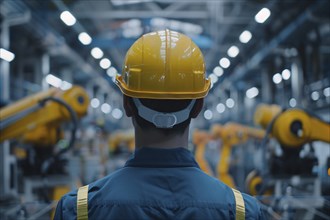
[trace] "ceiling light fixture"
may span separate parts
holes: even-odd
[[[63,81],[59,78],[51,74],[48,74],[45,78],[45,79],[48,84],[53,86],[54,87],[59,88],[61,86],[62,82]]]
[[[233,108],[235,104],[235,102],[232,98],[228,98],[226,101],[226,106],[229,108]]]
[[[319,92],[318,91],[314,91],[313,93],[312,91],[311,97],[313,101],[315,101],[319,100],[320,96]]]
[[[60,18],[67,26],[71,26],[75,24],[76,22],[76,18],[68,11],[63,11],[60,16]]]
[[[10,62],[15,58],[15,54],[3,48],[0,48],[0,58],[8,62]]]
[[[225,69],[229,67],[230,65],[230,60],[227,58],[224,58],[220,59],[219,63],[221,67],[225,68]]]
[[[108,69],[111,65],[111,61],[109,59],[105,58],[104,58],[100,61],[99,65],[100,63],[100,67],[104,69]]]
[[[100,103],[99,99],[95,98],[93,98],[90,103],[90,104],[92,108],[96,108],[99,107]]]
[[[292,106],[292,108],[296,106],[297,104],[296,99],[292,98],[289,100],[289,104],[291,108]]]
[[[268,19],[271,14],[270,10],[267,8],[262,8],[255,16],[255,21],[259,23],[263,23]]]
[[[225,110],[225,105],[223,103],[219,103],[216,107],[216,109],[218,112],[218,113],[222,114]]]
[[[212,84],[216,83],[218,81],[218,77],[214,74],[210,74],[209,77],[211,81]]]
[[[61,84],[60,89],[65,90],[67,90],[71,88],[72,86],[72,84],[68,82],[63,80]]]
[[[291,73],[289,69],[284,69],[282,72],[282,78],[285,80],[287,80],[291,77]]]
[[[233,57],[231,58],[235,58],[239,53],[240,52],[238,47],[236,46],[231,46],[228,50],[227,52],[228,56]]]
[[[277,84],[281,83],[282,79],[282,77],[280,73],[276,73],[273,77],[273,81],[276,85]]]
[[[324,89],[323,92],[324,96],[326,97],[330,97],[330,87],[328,87]]]
[[[213,114],[211,110],[206,110],[204,113],[204,118],[207,120],[211,120],[213,116]]]
[[[109,114],[111,111],[111,106],[107,103],[103,103],[101,106],[101,111],[105,114]]]
[[[79,34],[78,37],[79,41],[84,45],[88,45],[92,42],[92,38],[85,32],[83,32]]]
[[[252,36],[251,32],[247,30],[244,31],[240,34],[239,39],[241,43],[247,43],[251,40]]]
[[[103,57],[104,53],[103,52],[100,48],[96,47],[91,50],[91,54],[95,59],[99,59]]]
[[[107,75],[110,77],[115,77],[117,72],[117,71],[114,67],[110,67],[107,71]]]
[[[112,111],[112,116],[116,119],[118,120],[122,118],[123,114],[123,113],[120,109],[116,108]]]
[[[250,99],[252,99],[256,97],[259,93],[259,92],[258,88],[254,87],[251,88],[246,91],[246,97]]]
[[[224,72],[222,68],[219,66],[218,66],[214,68],[213,71],[213,72],[216,76],[221,77],[222,76]]]

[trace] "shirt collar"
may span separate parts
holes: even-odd
[[[195,167],[199,168],[199,167],[192,154],[190,151],[182,147],[170,149],[166,149],[152,148],[143,147],[135,150],[135,152],[130,159],[126,162],[125,167],[147,167],[154,168],[159,167],[157,168],[164,167],[162,168],[171,167]]]

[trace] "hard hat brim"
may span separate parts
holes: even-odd
[[[145,91],[140,91],[129,89],[124,81],[121,75],[117,75],[116,78],[116,84],[120,89],[122,93],[130,97],[138,98],[155,99],[197,99],[205,97],[207,95],[211,85],[211,83],[209,79],[205,79],[205,86],[203,90],[198,92],[169,92],[163,93],[165,92]]]

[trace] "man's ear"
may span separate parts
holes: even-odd
[[[127,117],[132,117],[133,115],[133,108],[129,99],[130,98],[125,95],[123,95],[123,104],[125,111]]]
[[[191,116],[192,118],[196,118],[199,114],[201,111],[203,107],[204,100],[202,97],[201,99],[197,99],[193,108],[191,111],[190,117]]]

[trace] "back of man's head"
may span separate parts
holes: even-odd
[[[210,86],[210,82],[205,76],[205,65],[203,56],[198,46],[194,44],[190,38],[180,33],[168,30],[149,33],[144,35],[135,42],[127,52],[122,75],[117,75],[116,82],[124,95],[124,105],[127,115],[133,117],[138,125],[145,129],[154,129],[156,128],[165,133],[183,131],[189,124],[191,119],[197,116],[203,103],[203,99],[208,93]]]

